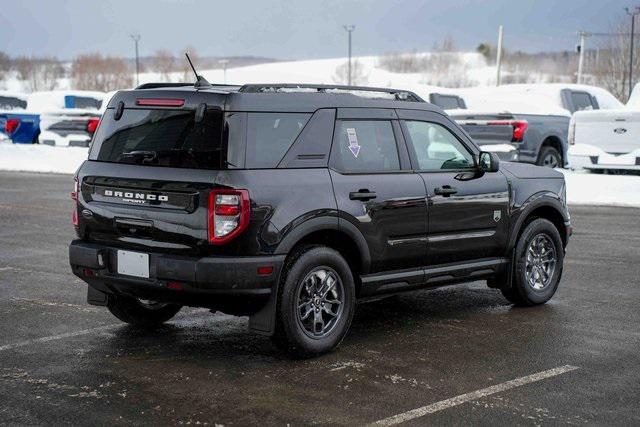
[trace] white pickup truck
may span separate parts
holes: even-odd
[[[605,110],[583,111],[576,112],[571,119],[569,127],[569,163],[572,168],[582,168],[599,173],[608,172],[615,173],[623,171],[640,171],[640,84],[634,88],[633,93],[626,106],[617,109]]]

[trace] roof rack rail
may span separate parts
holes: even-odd
[[[283,93],[300,91],[305,92],[314,91],[320,93],[343,92],[354,93],[352,92],[372,93],[377,93],[391,95],[398,101],[421,102],[426,102],[413,92],[407,90],[384,88],[361,86],[333,85],[316,84],[245,84],[237,91],[247,93],[261,93],[278,92]]]
[[[159,88],[180,87],[193,86],[193,83],[182,82],[176,83],[162,83],[158,82],[160,83],[146,83],[138,86],[134,89],[150,89]]]

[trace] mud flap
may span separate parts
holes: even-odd
[[[275,285],[266,304],[256,313],[250,316],[249,321],[249,330],[255,333],[266,336],[271,336],[274,334],[275,330],[277,303],[278,286]]]
[[[107,294],[96,289],[91,286],[88,286],[87,296],[87,300],[88,304],[98,306],[106,306],[108,301],[108,296]]]

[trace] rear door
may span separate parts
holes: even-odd
[[[424,183],[420,177],[411,171],[408,155],[394,110],[370,109],[339,109],[335,129],[330,162],[332,180],[340,218],[358,228],[366,240],[371,254],[371,272],[400,269],[409,269],[424,266],[426,253],[426,195]],[[422,281],[422,273],[417,273],[414,282]]]
[[[502,173],[479,173],[475,167],[478,151],[450,120],[440,114],[427,112],[402,110],[397,113],[403,119],[401,123],[414,169],[418,170],[426,185],[428,200],[428,265],[462,262],[503,256],[508,236],[508,187],[506,179]]]

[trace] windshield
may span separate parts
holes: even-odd
[[[5,96],[0,96],[0,109],[5,110],[21,109],[25,109],[27,105],[26,101],[15,97]]]
[[[185,168],[214,169],[227,168],[223,156],[223,114],[217,110],[208,110],[200,123],[195,123],[195,115],[194,111],[176,110],[155,110],[125,109],[120,120],[113,120],[113,109],[108,109],[95,136],[89,159],[100,161],[143,165]]]

